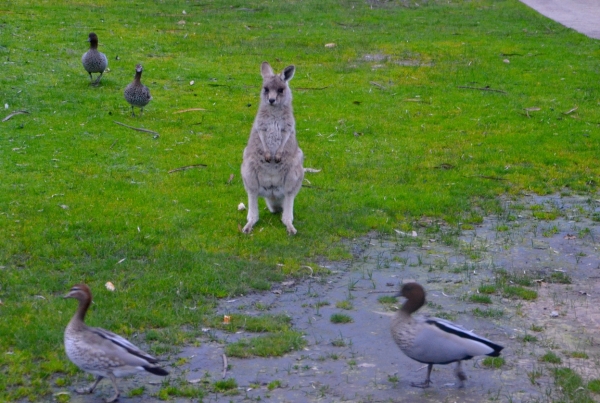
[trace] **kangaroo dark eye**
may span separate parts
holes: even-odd
[[[266,87],[264,87],[264,92],[267,93],[269,92],[269,89]]]
[[[279,90],[278,88],[278,93],[281,94],[285,91],[283,90],[285,89],[281,88]]]

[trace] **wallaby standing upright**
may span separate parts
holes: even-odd
[[[293,65],[286,67],[281,74],[276,75],[268,62],[263,62],[261,66],[263,81],[260,104],[251,132],[247,146],[244,151],[241,172],[245,189],[248,195],[248,207],[247,222],[242,231],[248,234],[259,219],[258,196],[265,198],[267,206],[272,213],[282,212],[282,222],[286,225],[288,234],[297,234],[293,224],[293,209],[294,199],[301,187],[304,178],[303,161],[303,153],[297,143],[292,105],[292,96],[288,83],[296,72]]]

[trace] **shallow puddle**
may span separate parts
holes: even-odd
[[[516,201],[505,201],[503,213],[483,220],[480,225],[457,236],[446,238],[443,230],[426,235],[425,231],[388,237],[373,236],[351,241],[354,258],[351,262],[322,262],[333,274],[274,285],[272,291],[221,302],[217,313],[225,315],[232,313],[255,315],[283,313],[291,317],[294,328],[304,333],[307,347],[278,358],[226,358],[229,366],[224,377],[237,380],[236,394],[206,394],[204,402],[274,401],[281,402],[549,402],[560,398],[550,372],[558,365],[541,361],[549,350],[561,358],[561,366],[572,368],[586,380],[600,378],[598,332],[600,328],[600,264],[597,241],[600,236],[600,202],[586,198],[553,196],[545,197],[532,196]],[[382,304],[377,300],[382,296],[393,296],[401,281],[416,280],[426,287],[428,303],[420,313],[446,317],[504,346],[505,365],[498,369],[484,368],[481,356],[465,362],[463,366],[468,378],[464,389],[458,389],[452,365],[434,366],[431,388],[424,390],[412,387],[410,383],[423,381],[427,372],[423,365],[406,357],[393,342],[389,328],[391,315],[399,304]],[[204,380],[212,383],[223,378],[223,354],[225,344],[258,335],[246,332],[231,334],[207,328],[199,347],[185,347],[171,362],[186,356],[187,363],[171,370],[174,376],[182,378],[194,385]],[[493,284],[498,275],[511,279],[528,278],[539,297],[533,301],[493,294],[491,305],[468,302],[482,284]],[[151,396],[160,388],[160,379],[151,376],[119,381],[125,397],[127,390],[146,384],[145,396],[124,398],[120,401],[141,402],[158,401]],[[96,402],[113,391],[107,381],[94,396],[72,396],[72,401]],[[351,315],[352,323],[334,325],[329,319],[334,312]],[[336,308],[338,302],[352,306],[349,310]],[[171,401],[185,402],[191,399],[174,397]],[[571,284],[550,282],[569,279]],[[474,312],[483,313],[488,317],[477,317]]]

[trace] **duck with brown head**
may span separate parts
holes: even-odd
[[[152,96],[150,95],[150,91],[147,86],[146,86],[141,83],[141,79],[143,68],[141,64],[136,64],[136,73],[133,81],[125,88],[124,93],[124,97],[131,106],[132,110],[132,116],[135,116],[134,107],[141,107],[140,115],[143,113],[143,108],[152,100]]]
[[[108,61],[106,55],[98,51],[98,36],[93,32],[89,34],[87,41],[90,43],[90,49],[83,55],[81,60],[84,68],[89,74],[92,85],[98,85],[102,76],[108,65]],[[101,73],[95,81],[93,80],[92,73]]]
[[[455,373],[459,381],[459,387],[463,387],[466,376],[461,367],[461,361],[470,359],[475,356],[485,355],[495,357],[499,356],[503,347],[464,328],[451,322],[437,318],[416,318],[411,315],[425,304],[425,291],[421,285],[413,282],[404,284],[398,295],[408,299],[392,320],[391,332],[396,343],[407,356],[419,362],[428,364],[427,376],[423,383],[411,383],[411,386],[426,388],[431,384],[430,376],[434,364],[446,364],[457,362]]]
[[[74,285],[64,298],[76,298],[79,302],[77,310],[67,326],[64,335],[64,342],[67,355],[72,362],[81,369],[96,376],[94,383],[87,388],[75,389],[79,393],[92,393],[101,379],[107,377],[111,380],[115,393],[112,397],[105,401],[109,403],[116,401],[120,395],[115,378],[134,374],[140,371],[146,371],[161,376],[165,376],[169,373],[157,365],[157,359],[141,350],[124,338],[102,328],[88,327],[84,322],[85,317],[92,300],[92,295],[88,286],[84,284]]]

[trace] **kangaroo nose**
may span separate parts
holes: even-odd
[[[272,104],[276,101],[275,100],[274,98],[269,98],[269,103]]]

